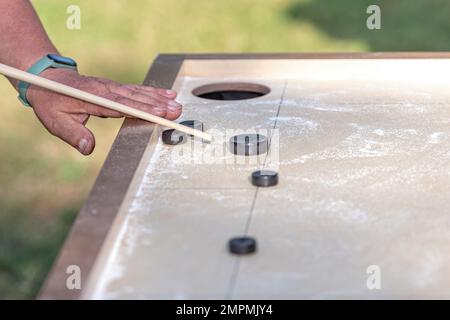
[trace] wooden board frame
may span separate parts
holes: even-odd
[[[69,276],[66,269],[73,264],[81,269],[81,285],[86,283],[99,253],[120,208],[149,141],[153,135],[157,134],[156,125],[135,119],[125,119],[86,202],[80,211],[64,244],[39,294],[38,299],[79,299],[82,293],[80,289],[69,290],[65,284]],[[144,81],[144,85],[166,88],[172,87],[185,60],[215,60],[276,59],[450,59],[450,52],[419,52],[379,53],[287,53],[265,54],[161,54],[156,57]]]

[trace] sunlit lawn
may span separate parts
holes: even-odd
[[[399,0],[395,1],[337,0],[309,0],[299,1],[277,0],[159,0],[155,1],[121,0],[35,0],[35,5],[51,37],[62,53],[77,59],[82,73],[112,78],[118,81],[138,83],[142,81],[151,62],[158,52],[271,52],[395,50],[446,50],[450,47],[449,5],[445,0]],[[92,119],[89,124],[97,136],[97,151],[86,159],[54,137],[48,134],[35,118],[31,110],[18,104],[15,93],[6,80],[0,79],[0,117],[3,121],[0,125],[0,298],[34,298],[76,214],[88,193],[122,121]],[[369,31],[365,28],[366,8],[371,3],[381,3],[386,24],[382,31]],[[67,6],[78,4],[82,11],[82,29],[70,31],[65,26]]]

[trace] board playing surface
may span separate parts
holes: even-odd
[[[206,130],[224,138],[207,145],[193,139],[182,145],[169,146],[162,143],[160,127],[153,130],[115,218],[96,258],[82,297],[96,299],[119,298],[220,299],[339,298],[450,298],[450,217],[448,207],[450,200],[450,91],[450,59],[275,59],[241,60],[184,60],[173,86],[179,93],[178,99],[184,106],[182,120],[201,120]],[[260,84],[270,88],[269,94],[249,100],[223,101],[202,99],[192,94],[193,90],[203,85],[222,82]],[[269,153],[258,156],[236,156],[223,147],[230,135],[257,131],[272,138]],[[258,251],[245,257],[229,254],[227,244],[229,239],[239,235],[250,235],[258,240]],[[249,180],[252,171],[264,168],[279,172],[279,185],[267,188],[256,188]],[[381,289],[370,290],[366,284],[374,267],[379,272]]]

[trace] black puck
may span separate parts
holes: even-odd
[[[197,120],[183,120],[185,121],[181,121],[180,124],[200,131],[204,131],[204,125],[201,121]]]
[[[253,172],[251,178],[253,186],[254,185],[260,187],[266,187],[273,186],[278,184],[278,173],[274,171],[268,170],[259,170]]]
[[[229,240],[229,249],[231,253],[242,255],[245,254],[249,254],[255,252],[257,248],[256,241],[256,239],[246,236],[242,236],[240,237],[236,237]]]
[[[229,145],[231,152],[237,155],[258,155],[267,152],[268,146],[268,140],[266,136],[259,134],[242,134],[231,137]]]
[[[186,142],[186,134],[183,133],[174,129],[167,129],[169,130],[164,130],[162,133],[162,139],[163,143],[170,145],[174,145],[181,144],[185,142]]]

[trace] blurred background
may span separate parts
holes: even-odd
[[[413,51],[433,51],[450,50],[450,0],[254,0],[96,0],[34,0],[34,4],[50,36],[63,55],[73,57],[79,64],[82,73],[104,77],[127,83],[141,83],[157,52],[177,52],[230,52]],[[88,125],[96,134],[97,148],[92,156],[84,157],[63,142],[47,133],[30,110],[19,104],[15,92],[5,78],[0,78],[0,209],[0,298],[6,299],[35,297],[96,177],[123,120],[103,119],[91,119]],[[382,12],[382,29],[377,31],[366,29],[367,7],[372,4],[380,5]],[[74,4],[81,8],[81,30],[66,29],[67,7]]]

